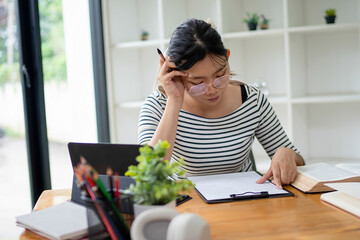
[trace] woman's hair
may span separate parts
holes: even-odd
[[[175,64],[179,70],[188,70],[197,62],[203,59],[208,55],[215,61],[221,61],[223,65],[227,58],[227,50],[224,46],[221,37],[215,28],[210,24],[202,20],[192,19],[188,19],[178,27],[175,30],[172,35],[168,48],[167,54]]]

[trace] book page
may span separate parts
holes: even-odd
[[[360,183],[356,182],[348,182],[344,183],[334,183],[324,184],[334,189],[359,199],[360,201]]]
[[[338,191],[334,191],[336,192],[332,192],[326,193],[321,195],[320,199],[348,212],[356,216],[360,217],[360,200],[359,198],[355,198],[345,193]]]
[[[359,176],[355,174],[346,170],[336,167],[326,163],[318,163],[316,164],[308,165],[297,167],[297,171],[309,177],[314,179],[319,182],[334,181],[346,179],[351,177],[355,177]]]
[[[337,164],[336,167],[352,172],[358,175],[360,175],[360,163],[358,164],[349,164],[343,163],[341,164]]]
[[[258,173],[254,172],[238,172],[240,173],[224,174],[204,176],[188,177],[188,179],[194,183],[196,188],[208,201],[222,199],[230,199],[230,194],[242,194],[246,192],[256,192],[267,191],[269,195],[284,194],[288,193],[286,190],[278,189],[275,185],[268,181],[262,184],[257,184],[256,181],[261,177]]]

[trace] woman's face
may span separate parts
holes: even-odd
[[[230,70],[227,61],[223,60],[216,56],[212,57],[211,58],[208,54],[204,59],[197,62],[194,66],[189,69],[185,71],[190,75],[182,80],[184,84],[187,92],[190,96],[199,101],[206,104],[215,105],[220,101],[225,90],[227,88],[230,77]]]

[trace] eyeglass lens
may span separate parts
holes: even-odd
[[[199,84],[190,88],[189,93],[193,96],[199,96],[206,93],[208,91],[208,87],[207,84],[203,83],[202,83],[200,84]],[[224,88],[228,83],[231,76],[232,75],[225,75],[223,76],[218,78],[214,80],[213,86],[216,88]]]

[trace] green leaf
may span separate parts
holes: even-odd
[[[169,149],[170,145],[167,141],[159,141],[152,149],[150,146],[146,145],[140,148],[140,155],[135,159],[139,162],[137,166],[129,166],[128,170],[124,175],[132,177],[135,181],[137,185],[129,187],[129,191],[134,195],[134,201],[142,201],[142,204],[151,205],[160,205],[165,204],[175,199],[179,191],[184,191],[192,187],[188,180],[178,181],[173,181],[168,177],[176,174],[181,177],[186,173],[181,166],[184,164],[183,158],[178,162],[171,163],[170,165],[168,160],[164,160],[163,158],[166,154],[167,149]]]

